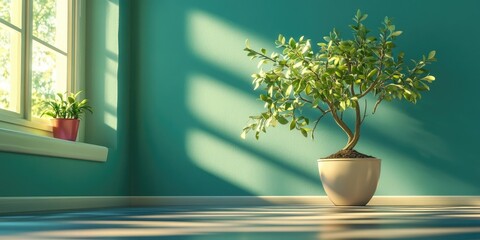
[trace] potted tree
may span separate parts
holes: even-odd
[[[41,115],[47,115],[53,118],[52,123],[53,137],[71,141],[76,141],[81,116],[86,110],[93,114],[92,107],[87,104],[88,100],[86,99],[80,100],[82,101],[76,99],[82,91],[78,91],[80,92],[67,94],[57,93],[57,99],[49,99],[44,102],[47,106],[47,109]]]
[[[267,54],[267,49],[252,50],[247,39],[245,50],[252,59],[258,59],[259,72],[252,74],[254,89],[263,89],[260,98],[264,103],[265,111],[259,115],[250,117],[251,121],[243,130],[241,135],[244,139],[247,133],[254,132],[256,138],[270,126],[274,127],[278,124],[288,125],[291,130],[299,130],[306,138],[309,134],[313,139],[315,130],[323,116],[331,116],[347,137],[346,145],[338,152],[317,161],[323,186],[330,200],[336,205],[366,205],[375,192],[380,172],[380,160],[353,150],[361,137],[361,128],[368,113],[374,114],[380,103],[397,99],[415,103],[421,98],[421,92],[429,90],[429,84],[436,80],[425,67],[435,60],[435,51],[432,51],[421,59],[408,64],[404,62],[404,52],[393,52],[396,46],[394,42],[403,32],[396,29],[390,18],[385,17],[377,37],[369,35],[369,31],[363,22],[369,16],[358,10],[353,19],[355,23],[349,26],[353,31],[353,39],[342,39],[335,29],[318,44],[315,51],[310,42],[302,36],[298,40],[280,35],[274,44],[283,51]],[[319,113],[311,122],[311,111],[305,109],[313,109]],[[353,121],[347,121],[347,117],[353,116]],[[343,114],[351,110],[354,114]],[[373,99],[374,104],[367,103]]]

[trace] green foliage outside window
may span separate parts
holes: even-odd
[[[37,43],[33,43],[32,46],[31,97],[31,111],[33,116],[40,116],[44,109],[43,101],[55,98],[55,91],[59,91],[55,87],[56,81],[66,81],[67,76],[57,76],[55,70],[58,65],[58,53]],[[54,45],[57,28],[56,26],[57,18],[56,20],[57,10],[55,0],[33,0],[32,9],[33,14],[32,25],[32,35],[48,43]],[[9,49],[11,48],[11,38],[7,31],[1,31],[0,36],[0,84],[3,80],[5,86],[11,85],[11,58]],[[12,17],[10,10],[12,1],[19,1],[17,0],[0,0],[0,18],[10,23]],[[0,108],[7,109],[11,103],[9,88],[0,86]]]
[[[56,57],[53,51],[48,51],[47,49],[38,47],[33,49],[32,62],[37,65],[43,65],[37,69],[32,69],[32,107],[31,111],[33,116],[41,116],[41,114],[44,110],[44,106],[43,102],[47,99],[55,99],[55,88],[54,90],[55,79],[65,81],[65,76],[54,76],[54,70],[57,64]],[[55,19],[56,13],[55,0],[34,0],[33,9],[33,35],[46,42],[54,42],[55,32],[56,34]]]

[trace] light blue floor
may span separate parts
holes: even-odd
[[[27,214],[11,216],[0,216],[0,239],[66,239],[70,238],[93,239],[189,239],[193,240],[228,239],[238,240],[261,239],[457,239],[480,239],[480,207],[366,207],[352,207],[298,206],[284,205],[286,206],[230,207],[174,207],[152,208],[122,208],[59,213]]]

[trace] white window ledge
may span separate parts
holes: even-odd
[[[108,148],[101,146],[90,144],[57,139],[51,137],[39,136],[15,131],[4,129],[0,129],[0,151],[37,155],[84,160],[103,162],[107,161]]]

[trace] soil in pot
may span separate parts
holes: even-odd
[[[355,150],[341,150],[322,159],[346,158],[376,158],[359,152]]]

